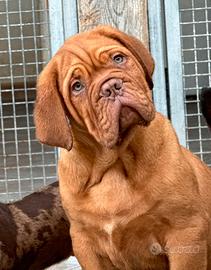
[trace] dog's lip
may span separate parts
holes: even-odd
[[[131,106],[121,106],[119,117],[119,122],[120,126],[119,126],[121,130],[121,120],[125,118],[125,121],[130,121],[130,117],[132,117],[135,121],[134,123],[130,123],[132,124],[128,126],[130,127],[131,126],[142,124],[144,123],[142,122],[146,122],[145,120],[136,108],[135,108]],[[137,118],[139,119],[134,119],[134,115]],[[124,131],[124,126],[123,129]],[[132,116],[131,115],[132,113]]]
[[[131,106],[122,106],[120,110],[119,119],[119,131],[117,140],[117,144],[118,146],[122,144],[124,140],[128,135],[133,128],[138,125],[145,125],[146,123],[146,122],[137,110]],[[124,122],[122,123],[123,118],[126,117],[127,119],[127,116],[129,116],[129,118],[128,120],[126,119],[126,125],[124,125]],[[131,117],[132,117],[132,121],[130,122],[130,116],[131,112],[133,114]],[[127,123],[127,121],[128,122],[128,126]]]
[[[132,100],[124,97],[124,94],[123,96],[119,96],[118,99],[119,100],[121,104],[121,108],[120,113],[120,115],[123,107],[123,109],[126,108],[130,108],[128,109],[136,113],[140,116],[140,123],[147,122],[148,122],[148,120],[147,116],[143,114],[143,112],[140,108],[140,104],[137,102],[135,102]],[[143,106],[142,104],[141,106]]]
[[[120,117],[125,114],[127,114],[131,113],[131,112],[139,115],[140,116],[141,116],[138,110],[132,106],[128,105],[122,105],[120,111]]]

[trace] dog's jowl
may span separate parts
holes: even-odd
[[[37,86],[37,96],[35,108],[35,120],[37,137],[41,142],[63,148],[60,155],[59,168],[60,190],[63,206],[71,223],[70,233],[72,238],[74,252],[84,270],[110,270],[114,269],[125,270],[204,270],[211,269],[211,240],[210,227],[211,205],[211,170],[195,156],[180,145],[171,123],[163,116],[156,112],[152,100],[152,76],[154,68],[154,62],[150,54],[140,41],[108,26],[100,26],[88,32],[79,34],[67,40],[40,75]]]

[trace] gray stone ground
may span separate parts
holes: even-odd
[[[75,257],[69,257],[71,258],[67,260],[58,264],[52,266],[46,269],[47,270],[81,270],[81,268],[77,261]]]

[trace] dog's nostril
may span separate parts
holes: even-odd
[[[114,85],[115,90],[120,90],[122,88],[122,84],[119,80],[119,82],[116,82]]]
[[[112,92],[111,90],[107,88],[108,89],[103,89],[103,96],[107,97],[111,96]]]
[[[111,78],[113,79],[110,79],[103,83],[103,85],[101,87],[101,96],[108,97],[112,96],[114,97],[116,95],[120,95],[121,93],[120,89],[121,91],[123,84],[123,83],[121,79]]]

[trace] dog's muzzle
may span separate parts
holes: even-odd
[[[112,78],[107,80],[101,85],[100,94],[101,97],[112,98],[116,98],[114,97],[118,96],[122,95],[123,85],[123,81],[121,79],[117,78]]]

